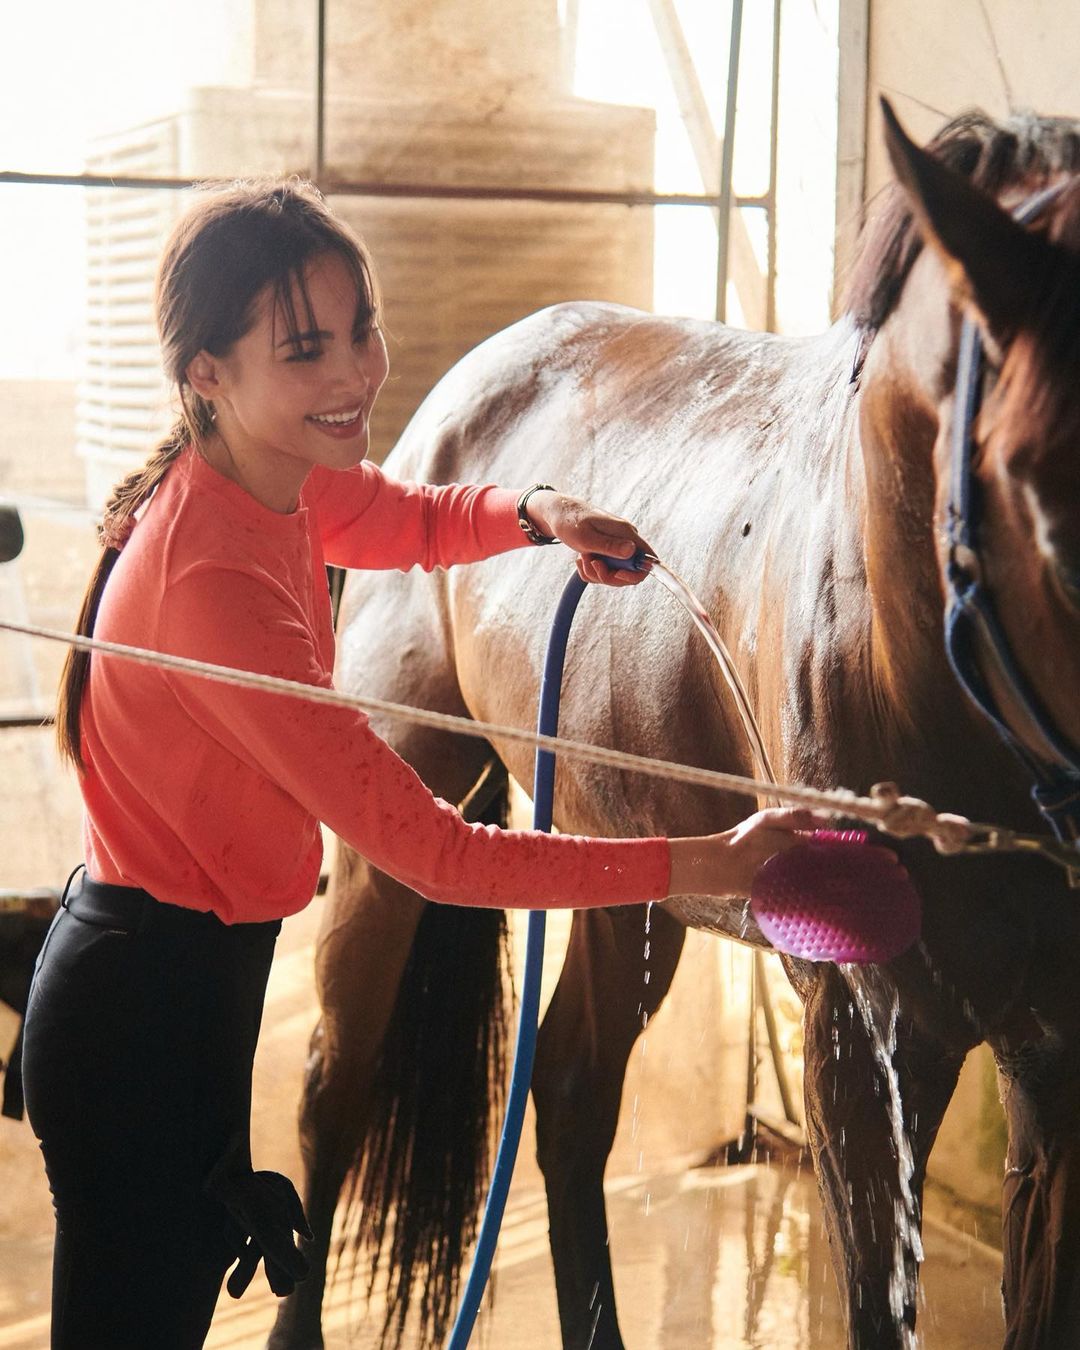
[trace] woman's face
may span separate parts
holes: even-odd
[[[237,468],[255,473],[271,497],[277,484],[284,489],[295,480],[295,492],[314,465],[346,470],[361,462],[368,452],[370,410],[389,369],[382,332],[373,324],[357,335],[358,293],[348,266],[336,253],[325,253],[311,260],[304,272],[312,322],[309,332],[303,296],[295,292],[292,303],[300,331],[291,338],[287,321],[269,289],[257,300],[255,324],[224,357],[210,358],[213,368],[212,400],[218,429]]]

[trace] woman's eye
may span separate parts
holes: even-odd
[[[299,350],[286,358],[287,362],[311,362],[317,360],[322,354],[322,350],[318,348]]]
[[[352,339],[354,345],[362,346],[370,342],[373,336],[378,330],[378,324],[372,319],[365,322],[362,326],[358,326],[353,332]]]

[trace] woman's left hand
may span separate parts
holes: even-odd
[[[630,522],[598,509],[579,499],[545,489],[530,495],[527,507],[528,516],[540,532],[553,536],[577,552],[576,568],[584,581],[617,586],[640,584],[648,573],[649,563],[644,563],[641,570],[610,568],[598,555],[630,559],[638,550],[651,554],[652,550]]]

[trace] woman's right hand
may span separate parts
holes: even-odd
[[[806,835],[823,826],[826,817],[806,809],[770,808],[753,814],[731,830],[708,836],[670,839],[671,873],[668,898],[696,894],[723,897],[748,897],[756,872],[767,859],[803,841]]]

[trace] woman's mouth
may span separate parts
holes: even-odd
[[[328,435],[338,438],[348,437],[356,432],[360,427],[364,410],[362,405],[353,408],[331,413],[315,414],[309,415],[306,419]]]

